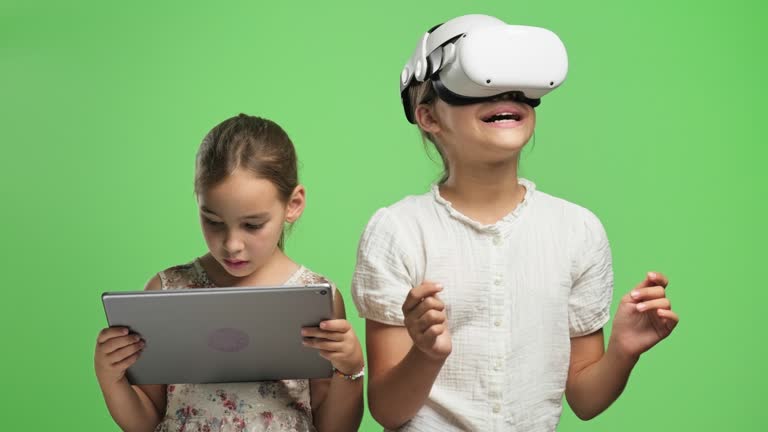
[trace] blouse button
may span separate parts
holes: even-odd
[[[498,404],[494,404],[493,408],[493,412],[495,413],[499,413],[501,409],[500,405]]]

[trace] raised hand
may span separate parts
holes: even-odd
[[[443,289],[442,285],[430,282],[425,282],[410,291],[402,307],[405,326],[415,346],[429,357],[438,360],[446,359],[451,352],[452,344],[444,304],[437,295]]]
[[[668,279],[660,273],[649,272],[644,280],[622,298],[614,319],[611,337],[611,342],[616,344],[623,354],[634,357],[638,357],[662,340],[669,336],[679,322],[679,316],[671,310],[671,303],[666,294]]]

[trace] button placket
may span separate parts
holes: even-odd
[[[505,324],[506,295],[503,286],[504,256],[502,247],[504,243],[501,233],[496,230],[491,232],[492,238],[490,275],[492,275],[489,285],[491,294],[489,299],[488,312],[490,355],[487,364],[487,368],[489,376],[488,389],[489,405],[494,416],[501,413],[504,394],[504,375],[503,365],[501,361],[504,357],[507,347],[509,334],[505,329]]]

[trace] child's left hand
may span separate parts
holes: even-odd
[[[359,372],[363,367],[363,356],[360,344],[349,322],[343,319],[321,321],[320,327],[304,327],[301,332],[304,345],[318,350],[320,355],[330,361],[335,368],[342,373],[350,375]]]
[[[672,333],[679,321],[678,315],[671,310],[671,302],[666,296],[666,288],[668,284],[668,279],[660,273],[651,273],[629,293],[622,298],[615,317],[610,338],[622,354],[635,359]]]

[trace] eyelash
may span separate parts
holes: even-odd
[[[203,217],[203,220],[205,224],[212,226],[222,226],[223,224],[223,222],[219,222],[211,220],[207,218]]]
[[[214,221],[204,217],[204,222],[209,225],[216,228],[221,227],[225,224],[222,222]],[[265,224],[260,224],[256,225],[252,224],[246,224],[248,223],[244,224],[245,229],[251,231],[255,231],[260,229],[263,228]]]

